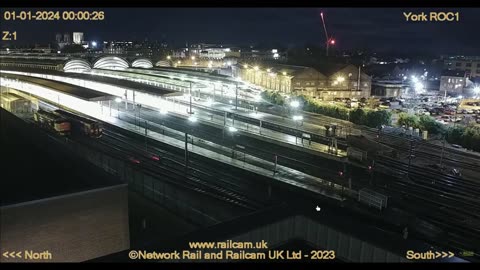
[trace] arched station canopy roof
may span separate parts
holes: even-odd
[[[126,69],[130,66],[127,60],[123,58],[116,56],[105,56],[96,60],[93,65],[93,68],[103,69],[122,70]]]
[[[153,63],[148,59],[142,58],[141,58],[134,60],[132,63],[132,67],[137,68],[151,68],[153,67]]]
[[[91,65],[87,60],[83,59],[69,59],[65,64],[63,70],[66,72],[85,71],[89,71],[92,69]]]

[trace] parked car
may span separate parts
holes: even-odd
[[[447,122],[442,119],[438,119],[435,121],[441,124],[446,124],[449,122]]]
[[[450,170],[449,174],[451,174],[451,175],[459,177],[462,176],[460,170],[455,168],[454,168]]]
[[[448,115],[442,115],[440,119],[446,122],[451,122],[452,120],[452,118]]]
[[[455,112],[452,110],[445,110],[444,113],[445,114],[449,115],[453,115]]]

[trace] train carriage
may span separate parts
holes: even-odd
[[[72,124],[72,128],[82,133],[87,136],[94,138],[100,138],[103,133],[103,127],[101,123],[95,120],[85,117],[81,116],[59,109],[54,111],[57,114],[70,120]]]
[[[34,120],[42,127],[55,132],[59,134],[60,135],[65,136],[70,135],[71,131],[71,123],[65,118],[61,116],[54,113],[42,110],[39,110],[34,113]]]

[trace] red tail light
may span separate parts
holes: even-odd
[[[138,164],[141,162],[139,160],[132,157],[129,159],[132,163]]]
[[[152,160],[154,160],[159,161],[160,159],[158,156],[154,155],[151,156]]]

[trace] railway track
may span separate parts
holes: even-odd
[[[131,142],[111,131],[107,131],[102,139],[109,145],[115,144],[127,153],[127,155],[133,155],[137,158],[142,159],[142,165],[144,163],[153,165],[154,169],[167,170],[168,175],[175,174],[180,178],[184,178],[188,184],[194,187],[199,191],[210,194],[210,196],[217,197],[223,200],[246,208],[250,210],[257,210],[265,206],[264,204],[254,201],[244,194],[234,190],[231,188],[226,188],[224,184],[232,185],[223,179],[219,179],[218,176],[197,168],[192,167],[192,164],[189,164],[188,170],[185,170],[185,164],[179,161],[179,158],[174,158],[170,155],[167,156],[165,151],[161,151],[161,153],[157,147],[151,147],[159,156],[159,160],[152,160],[152,153],[142,150],[143,146]],[[211,182],[212,178],[220,182],[215,184]]]
[[[473,199],[480,200],[480,183],[459,177],[450,175],[428,168],[420,166],[404,164],[404,163],[385,156],[382,156],[378,159],[377,164],[384,164],[393,170],[409,175],[411,179],[429,186],[436,189],[440,192],[447,192],[457,194],[461,198],[466,200]]]
[[[480,243],[480,208],[479,189],[471,188],[461,185],[451,185],[452,181],[447,179],[437,179],[435,174],[429,175],[426,173],[417,173],[419,170],[413,170],[408,173],[408,179],[396,179],[380,183],[376,182],[377,186],[387,192],[398,207],[405,210],[434,225],[443,230],[449,236],[444,239],[448,239],[454,247],[466,249],[477,247]],[[408,169],[403,163],[393,160],[386,159],[375,163],[407,174]],[[432,179],[436,181],[432,184]]]
[[[423,158],[432,161],[432,159],[438,160],[442,159],[444,163],[450,163],[457,167],[460,167],[474,171],[479,171],[480,165],[480,158],[468,153],[460,153],[456,150],[448,148],[444,149],[443,158],[440,149],[442,147],[419,139],[414,139],[415,151],[414,150],[415,156]],[[384,144],[404,153],[410,153],[410,139],[408,138],[386,133],[382,133],[377,140],[377,142]],[[364,130],[364,132],[369,133],[373,138],[377,135],[379,131]]]
[[[205,125],[200,128],[193,128],[187,123],[187,119],[172,114],[168,117],[164,117],[160,120],[145,114],[141,115],[149,122],[148,129],[182,141],[184,140],[184,131],[206,142],[210,142],[230,149],[237,144],[241,144],[244,148],[241,152],[268,162],[268,165],[264,163],[251,163],[257,166],[270,170],[273,168],[274,157],[277,156],[277,164],[314,176],[322,178],[331,178],[338,181],[338,172],[344,168],[336,163],[329,162],[330,166],[321,166],[317,165],[328,161],[310,154],[271,144],[267,147],[259,147],[259,145],[265,145],[265,142],[250,138],[239,134],[235,135],[235,139],[225,131],[226,135],[222,135],[222,129]],[[142,121],[138,123],[134,116],[128,115],[122,116],[122,120],[126,121],[133,124],[139,124],[141,129],[144,129],[145,125]],[[230,154],[211,146],[206,143],[202,143],[201,147],[225,155],[230,155]],[[165,130],[166,126],[179,132],[172,132]]]
[[[129,142],[131,139],[121,134],[107,131],[107,136],[111,137],[115,140],[125,143],[133,147],[136,154],[139,155],[144,155],[148,158],[148,155],[158,155],[160,160],[161,160],[162,164],[167,164],[174,168],[178,170],[185,170],[185,163],[184,158],[162,149],[155,145],[150,144],[148,151],[140,150],[145,148],[138,142],[134,145]],[[201,163],[194,160],[190,160],[187,170],[191,173],[195,175],[197,174],[202,176],[202,178],[211,179],[216,179],[214,180],[231,188],[229,189],[239,189],[240,187],[235,180],[239,180],[239,178],[230,174],[225,173],[224,171],[216,170],[212,170],[207,168]]]
[[[437,241],[442,242],[448,241],[448,246],[462,250],[470,250],[477,247],[480,242],[480,227],[474,223],[471,223],[471,219],[465,216],[465,212],[461,213],[458,212],[459,207],[448,207],[448,204],[438,202],[434,199],[430,198],[414,188],[405,183],[396,182],[390,184],[386,190],[393,192],[402,194],[401,197],[392,198],[395,204],[413,213],[422,220],[424,220],[442,230],[440,237]],[[419,205],[424,206],[428,204],[432,207],[419,207]]]

